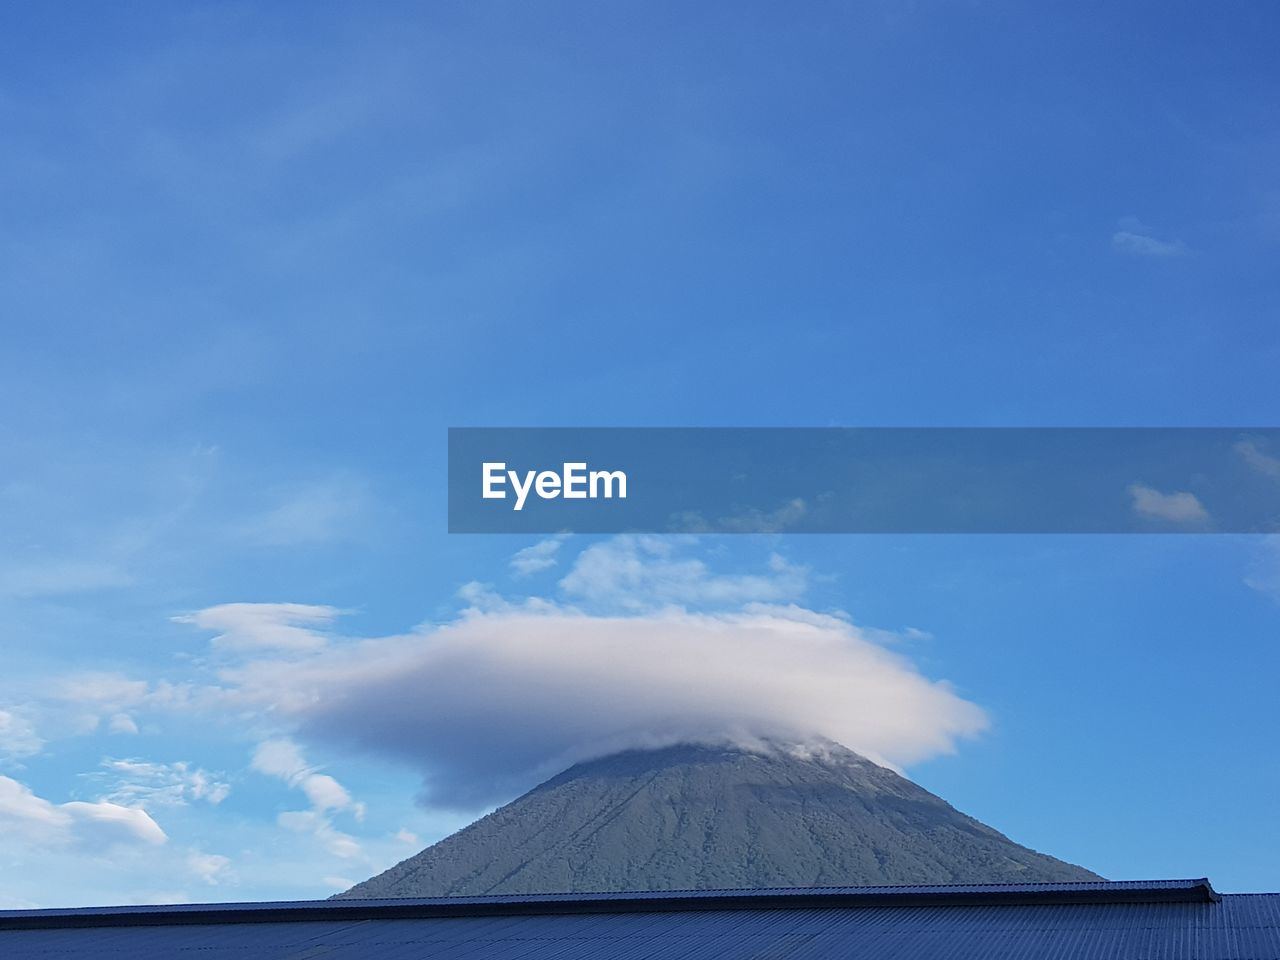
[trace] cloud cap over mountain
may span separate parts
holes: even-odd
[[[424,775],[424,800],[435,805],[475,808],[499,801],[572,763],[625,749],[689,742],[751,744],[763,738],[828,738],[890,765],[909,764],[953,749],[958,739],[976,735],[988,725],[985,713],[944,683],[924,677],[908,659],[880,644],[881,634],[863,630],[844,619],[791,605],[749,604],[736,612],[696,613],[674,607],[635,615],[591,615],[544,600],[486,610],[472,609],[455,622],[401,636],[343,643],[295,658],[256,661],[227,672],[235,700],[250,701],[292,719],[301,735],[411,763]]]

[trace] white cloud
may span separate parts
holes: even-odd
[[[121,712],[111,716],[108,725],[109,732],[116,733],[134,735],[138,734],[139,730],[135,721],[129,714]]]
[[[230,859],[224,855],[203,853],[199,851],[192,851],[185,860],[190,871],[209,885],[217,885],[232,878]]]
[[[328,626],[342,611],[334,607],[294,603],[229,603],[203,609],[194,613],[173,618],[175,622],[192,624],[206,629],[223,631],[211,641],[217,646],[232,650],[248,650],[271,649],[302,652],[318,649],[326,644],[327,638],[314,628]]]
[[[106,842],[127,841],[139,841],[154,845],[167,843],[167,835],[145,810],[137,807],[129,807],[106,801],[91,802],[73,801],[61,805],[60,809],[70,813],[81,831]]]
[[[746,532],[775,533],[785,531],[801,520],[808,512],[808,507],[804,499],[796,498],[788,501],[776,510],[769,512],[749,511],[743,514],[722,519],[719,526],[730,532]]]
[[[214,774],[183,761],[165,763],[131,759],[106,758],[102,761],[101,770],[89,777],[94,780],[109,781],[103,799],[131,806],[162,805],[182,806],[192,802],[201,802],[216,806],[230,795],[231,787],[219,774]]]
[[[316,838],[330,854],[346,859],[358,857],[362,851],[359,842],[352,836],[336,829],[331,820],[316,810],[282,812],[277,818],[280,827],[297,833],[308,834]]]
[[[352,798],[343,786],[331,776],[323,774],[311,774],[302,781],[301,786],[313,808],[319,811],[342,810],[352,806]]]
[[[258,661],[226,673],[238,706],[254,705],[296,725],[300,735],[406,761],[422,771],[430,800],[446,805],[477,807],[510,797],[512,791],[581,759],[626,748],[690,741],[758,743],[763,739],[831,738],[882,762],[901,766],[952,750],[957,742],[986,728],[985,712],[845,620],[790,606],[750,605],[734,613],[700,614],[674,608],[626,616],[595,616],[543,603],[486,613],[476,610],[455,623],[405,636],[376,639],[322,651],[302,661]],[[258,763],[295,780],[302,775],[293,755],[283,749]]]
[[[1252,569],[1244,581],[1247,586],[1280,602],[1280,535],[1270,535],[1262,538],[1258,555],[1253,562]]]
[[[68,824],[70,819],[53,804],[37,796],[28,787],[13,779],[0,774],[0,822],[8,821],[10,825],[17,824],[17,829],[22,829],[22,824],[58,829],[64,829]]]
[[[1126,231],[1119,231],[1112,235],[1112,244],[1117,251],[1128,255],[1154,257],[1170,257],[1182,255],[1187,251],[1183,243],[1162,241],[1155,238]]]
[[[151,683],[112,672],[86,672],[58,677],[52,680],[41,694],[27,704],[27,712],[38,724],[45,740],[54,740],[68,736],[80,736],[105,731],[115,734],[136,734],[139,728],[134,716],[146,710],[191,708],[193,693],[208,697],[209,691],[190,684],[174,684],[162,680]]]
[[[26,841],[56,846],[74,845],[92,847],[122,843],[164,844],[169,838],[145,810],[105,801],[90,802],[78,801],[56,804],[38,796],[24,784],[0,774],[0,836],[10,832]]]
[[[415,847],[419,846],[420,842],[419,836],[415,833],[404,828],[400,828],[393,836],[396,841]]]
[[[262,742],[256,749],[251,764],[253,770],[282,780],[305,795],[311,806],[310,810],[282,812],[277,820],[281,826],[294,832],[311,833],[331,852],[342,857],[356,856],[361,850],[355,839],[333,827],[331,814],[349,811],[358,821],[364,818],[364,806],[354,801],[347,790],[332,776],[315,772],[307,763],[300,748],[292,740],[276,739]]]
[[[1119,228],[1112,236],[1112,246],[1115,251],[1125,255],[1156,258],[1181,256],[1187,252],[1185,245],[1180,241],[1166,241],[1157,238],[1149,227],[1133,217],[1125,217],[1118,223]]]
[[[775,553],[770,559],[767,574],[715,574],[698,558],[682,555],[682,550],[695,542],[686,537],[622,536],[586,547],[559,586],[569,598],[594,605],[636,611],[671,605],[694,607],[740,605],[747,602],[775,602],[796,599],[803,595],[808,585],[808,569],[791,564]]]
[[[1209,520],[1209,514],[1195,495],[1189,492],[1164,493],[1142,483],[1133,483],[1129,488],[1134,511],[1144,518],[1160,520],[1181,524],[1202,525]]]
[[[28,718],[16,711],[0,709],[0,756],[18,757],[31,756],[40,752],[44,745],[43,739],[37,735],[34,725]]]
[[[57,686],[57,696],[62,700],[79,705],[91,707],[109,707],[134,705],[147,697],[148,685],[145,681],[132,679],[121,674],[104,672],[86,672],[61,678]]]
[[[765,512],[751,507],[730,515],[709,520],[700,513],[689,511],[672,516],[673,528],[685,533],[697,534],[722,532],[737,533],[780,533],[791,529],[809,513],[809,506],[801,497],[785,501],[777,510]]]
[[[348,791],[330,775],[317,773],[306,762],[299,747],[290,740],[276,739],[261,743],[255,751],[251,764],[254,770],[280,779],[304,793],[315,810],[322,812],[351,809],[359,815],[360,806],[354,803]]]
[[[489,610],[504,609],[509,607],[508,601],[495,591],[492,584],[487,584],[474,581],[463,584],[457,591],[457,596],[471,608],[479,610]]]
[[[283,780],[293,786],[310,772],[300,748],[290,740],[277,739],[263,742],[256,749],[251,762],[252,769]]]
[[[563,543],[564,537],[552,537],[520,550],[510,559],[510,567],[517,576],[528,576],[553,567],[557,564],[556,555]]]
[[[1280,459],[1265,452],[1255,440],[1245,439],[1236,443],[1233,449],[1242,460],[1255,471],[1273,479],[1280,479]]]

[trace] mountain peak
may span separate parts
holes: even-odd
[[[903,777],[829,740],[812,744],[764,743],[752,748],[687,744],[652,750],[633,750],[579,763],[475,823],[339,896],[389,897],[885,884],[1069,881],[1100,879],[1093,873],[1019,845]]]

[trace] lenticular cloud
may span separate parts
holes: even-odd
[[[945,683],[925,678],[911,662],[845,620],[790,606],[752,606],[729,614],[668,610],[629,616],[594,616],[544,602],[483,612],[474,609],[450,624],[390,638],[348,641],[285,659],[247,663],[225,674],[234,698],[290,721],[299,736],[375,753],[414,765],[423,774],[425,802],[464,809],[497,802],[574,762],[623,749],[686,742],[757,744],[764,740],[829,738],[889,765],[902,766],[953,750],[957,740],[980,733],[988,723],[984,712]]]

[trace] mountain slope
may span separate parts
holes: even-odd
[[[805,756],[779,749],[766,754],[692,745],[622,753],[574,766],[493,813],[339,896],[384,897],[829,885],[1093,880],[1096,874],[1018,845],[908,780],[838,745]]]

